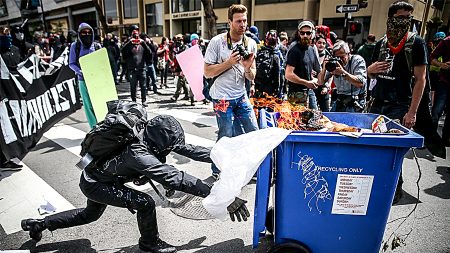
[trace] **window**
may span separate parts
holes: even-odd
[[[104,1],[105,15],[107,19],[112,18],[110,19],[116,20],[118,15],[117,16],[117,11],[116,0],[106,0]]]
[[[123,0],[123,6],[124,14],[124,18],[137,18],[138,16],[138,10],[137,1],[135,0]]]
[[[201,0],[172,0],[172,7],[173,13],[186,12],[193,11],[197,11],[201,9]]]
[[[5,0],[0,0],[0,17],[8,16],[8,13],[6,4]]]
[[[213,7],[216,8],[228,8],[233,4],[240,4],[241,1],[239,0],[214,0],[213,3]]]
[[[288,2],[292,2],[305,1],[303,0],[255,0],[255,3],[256,5],[263,4],[280,3]]]
[[[147,4],[146,7],[146,16],[147,32],[148,36],[162,36],[163,34],[163,22],[162,3],[158,3],[154,4]]]

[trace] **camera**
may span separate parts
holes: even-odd
[[[246,50],[242,44],[238,44],[233,51],[233,53],[236,52],[238,52],[241,57],[245,60],[249,58],[250,57],[250,53]]]
[[[339,65],[338,63],[339,63],[343,64],[342,63],[340,59],[341,58],[334,57],[330,57],[325,65],[325,69],[329,72],[333,72]]]

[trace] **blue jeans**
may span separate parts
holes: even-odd
[[[318,109],[317,100],[316,95],[313,89],[308,89],[309,105],[309,109],[319,110]]]
[[[156,72],[153,64],[149,64],[151,65],[148,65],[146,70],[147,78],[146,82],[147,90],[150,90],[150,79],[152,82],[152,89],[155,94],[157,91],[157,84],[156,86],[157,79]]]
[[[435,94],[434,99],[434,104],[432,110],[432,114],[433,124],[438,127],[438,121],[445,109],[449,110],[450,106],[450,84],[443,83],[442,81],[439,81],[436,86]],[[448,141],[450,137],[450,116],[448,112],[447,114],[442,131],[442,137],[444,141]]]
[[[242,133],[242,129],[246,133],[253,131],[258,130],[257,120],[255,114],[247,96],[244,95],[236,99],[228,100],[221,100],[213,99],[213,104],[217,122],[219,130],[218,135],[218,140],[225,136],[228,137],[233,137],[238,135]],[[218,173],[220,172],[217,167],[213,163],[212,168],[212,173]]]

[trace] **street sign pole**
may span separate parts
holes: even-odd
[[[344,26],[343,35],[343,40],[346,41],[348,33],[348,24],[349,14],[347,11],[345,14]],[[351,0],[346,0],[346,4],[351,4]]]

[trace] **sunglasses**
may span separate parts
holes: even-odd
[[[310,31],[305,31],[307,32],[303,31],[298,32],[301,34],[299,35],[305,35],[305,34],[309,36],[310,35],[313,33]]]
[[[82,32],[79,34],[84,35],[92,35],[92,33],[90,32]]]

